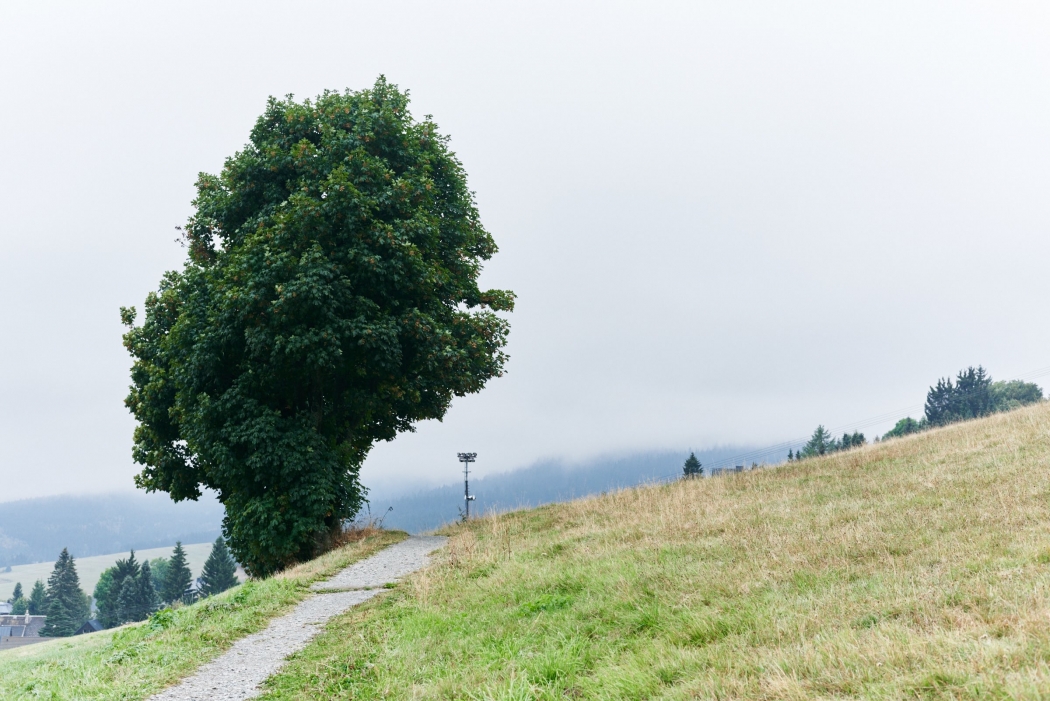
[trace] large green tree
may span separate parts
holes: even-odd
[[[157,292],[146,298],[144,324],[135,328],[135,309],[122,309],[126,346],[134,358],[131,390],[126,403],[138,421],[133,456],[144,468],[135,480],[142,489],[168,492],[175,501],[200,497],[202,488],[214,489],[227,510],[223,528],[234,554],[252,574],[264,575],[316,554],[335,530],[364,504],[358,470],[373,444],[412,429],[414,422],[443,417],[453,397],[474,393],[503,371],[508,323],[494,312],[512,310],[513,293],[477,287],[482,264],[498,250],[482,225],[463,168],[429,118],[416,122],[408,111],[408,95],[380,78],[370,90],[342,93],[326,92],[314,101],[270,100],[243,150],[228,160],[220,175],[199,175],[193,214],[184,230],[189,257],[182,271],[166,273]]]

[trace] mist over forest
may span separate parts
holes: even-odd
[[[65,495],[0,503],[0,567],[51,561],[65,548],[76,558],[173,545],[176,541],[195,543],[213,541],[219,534],[224,509],[215,499],[206,497],[197,502],[173,503],[168,495],[131,492],[79,496]]]
[[[504,511],[562,501],[650,482],[680,477],[688,451],[656,451],[623,456],[598,458],[579,464],[568,464],[560,460],[541,461],[522,469],[489,475],[471,481],[471,493],[477,497],[471,505],[472,514],[482,515],[491,511]],[[384,527],[406,530],[411,533],[425,532],[457,519],[464,504],[463,482],[461,477],[459,482],[406,494],[377,489],[369,494],[369,514],[374,518],[383,518]],[[733,446],[695,452],[697,458],[705,465],[726,461],[752,449],[747,447]]]
[[[197,502],[173,503],[167,495],[132,492],[95,495],[55,496],[0,503],[0,567],[52,561],[64,547],[76,558],[173,545],[176,541],[195,543],[212,541],[219,535],[224,508],[214,499],[206,497]],[[559,460],[542,461],[528,467],[471,480],[471,492],[477,496],[470,509],[476,514],[534,506],[680,476],[687,451],[660,451],[596,459],[573,465]],[[427,531],[459,518],[463,502],[463,485],[461,481],[410,493],[380,487],[369,494],[370,505],[360,518],[380,518],[392,506],[383,523],[387,527],[417,533]],[[726,460],[749,450],[745,447],[726,447],[695,453],[704,465]]]

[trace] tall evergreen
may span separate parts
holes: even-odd
[[[152,569],[149,562],[143,562],[137,582],[138,588],[137,598],[138,602],[140,615],[144,619],[158,609],[158,596],[155,584],[152,580]]]
[[[105,627],[113,627],[129,620],[142,620],[137,618],[123,619],[120,604],[120,597],[123,591],[124,585],[127,580],[135,581],[139,577],[141,569],[140,565],[136,559],[134,549],[127,558],[119,559],[101,575],[95,591],[96,604],[98,608],[98,619]],[[131,608],[137,610],[137,604],[131,603]],[[131,593],[132,602],[136,596]]]
[[[238,584],[236,576],[236,563],[230,554],[221,535],[215,542],[209,556],[204,565],[201,577],[202,582],[201,593],[205,596],[212,596],[228,589]]]
[[[702,465],[693,452],[691,452],[689,457],[686,460],[683,466],[683,472],[685,477],[697,477],[702,476],[703,472]]]
[[[16,616],[23,615],[28,611],[28,601],[23,597],[19,597],[12,602],[12,609],[11,613]]]
[[[151,571],[152,581],[157,599],[163,601],[163,596],[170,565],[169,559],[164,557],[158,557],[149,561]]]
[[[120,624],[119,614],[117,608],[117,598],[120,592],[119,586],[115,580],[116,567],[110,567],[102,572],[97,582],[93,593],[97,609],[96,617],[105,628],[111,628]]]
[[[12,597],[8,599],[8,603],[12,603],[23,597],[23,591],[22,586],[20,582],[16,582],[13,592]]]
[[[157,609],[157,596],[152,580],[150,565],[148,561],[142,563],[137,576],[126,575],[121,584],[117,599],[117,617],[120,623],[124,623],[144,620]]]
[[[48,580],[46,595],[46,622],[39,635],[58,637],[73,635],[87,619],[89,614],[88,599],[81,589],[73,558],[64,547]]]
[[[126,577],[123,581],[117,594],[115,609],[115,615],[118,625],[129,622],[137,621],[142,619],[138,617],[138,589],[136,578],[130,577]]]
[[[992,389],[992,380],[983,367],[979,365],[977,368],[971,367],[959,372],[954,386],[950,378],[942,378],[929,389],[925,406],[925,418],[931,426],[941,426],[951,423],[985,416],[995,410],[995,400]]]
[[[836,442],[829,432],[822,425],[818,425],[810,439],[807,443],[800,451],[802,457],[810,457],[823,455],[835,451],[837,447]]]
[[[44,584],[41,580],[37,580],[33,585],[28,602],[28,613],[31,615],[44,615],[46,603],[46,592]]]
[[[169,563],[167,574],[164,583],[162,594],[163,600],[170,604],[184,599],[192,580],[192,575],[187,560],[186,554],[181,542],[177,542]]]

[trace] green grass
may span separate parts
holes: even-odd
[[[1050,697],[1050,408],[1044,405],[777,469],[633,490],[476,521],[450,529],[450,544],[432,566],[333,623],[268,684],[265,700],[400,698],[475,699],[806,698],[1033,699]]]
[[[250,581],[203,602],[155,614],[150,621],[90,635],[66,638],[0,652],[0,699],[88,699],[133,701],[146,698],[190,673],[228,648],[235,640],[263,629],[271,618],[283,614],[307,595],[310,583],[329,576],[353,562],[407,536],[400,532],[378,532],[274,577],[260,581]]]

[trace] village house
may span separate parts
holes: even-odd
[[[0,615],[0,650],[46,641],[48,638],[40,637],[39,632],[44,625],[46,616],[40,615],[33,616],[27,613],[23,615]]]

